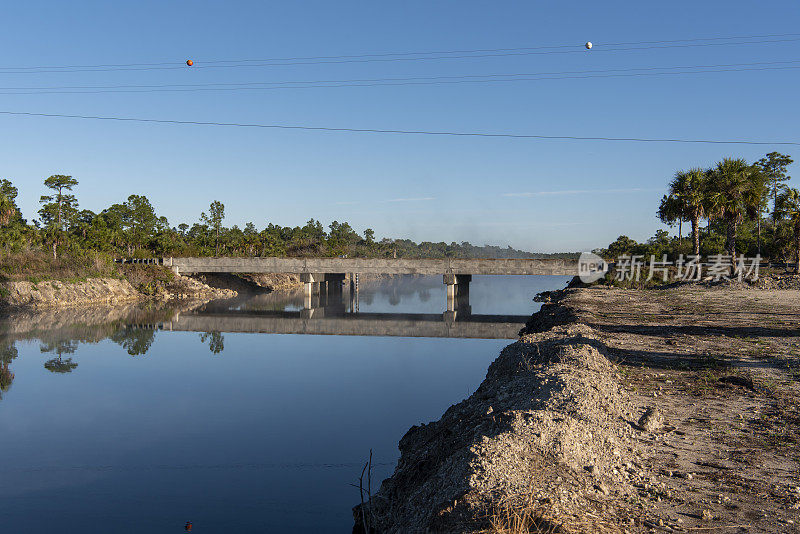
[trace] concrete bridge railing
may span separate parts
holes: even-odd
[[[470,275],[577,275],[577,260],[543,259],[461,259],[457,258],[427,259],[349,258],[291,258],[259,257],[239,258],[235,257],[217,258],[186,257],[184,258],[163,258],[163,264],[167,265],[180,274],[201,273],[270,273],[323,274],[359,273],[370,274],[407,274],[428,275],[447,274]]]

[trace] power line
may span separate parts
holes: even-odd
[[[287,61],[294,61],[324,59],[348,59],[380,57],[426,55],[437,54],[458,54],[492,52],[503,52],[554,49],[580,48],[584,45],[568,44],[560,45],[547,45],[528,47],[519,47],[503,48],[433,51],[360,54],[346,55],[318,56],[310,56],[275,58],[219,60],[205,60],[205,64]],[[740,40],[765,39],[779,37],[799,37],[800,33],[783,33],[743,36],[725,36],[682,39],[645,41],[606,43],[595,43],[595,46],[624,46],[652,44],[691,43],[703,41]],[[173,66],[184,61],[175,61],[140,63],[104,64],[86,65],[59,65],[0,67],[0,70],[72,69],[87,68],[144,67]]]
[[[0,91],[0,95],[39,95],[62,94],[115,94],[174,92],[248,91],[291,89],[362,87],[414,86],[425,85],[440,85],[474,83],[497,83],[601,78],[640,77],[734,72],[769,71],[800,69],[800,65],[790,66],[717,69],[708,69],[684,71],[629,73],[594,75],[566,76],[552,76],[476,79],[463,79],[428,81],[390,81],[375,83],[359,82],[355,81],[346,83],[336,82],[311,83],[305,82],[262,82],[257,85],[249,84],[233,87],[219,87],[215,86],[182,88],[181,87],[111,89],[83,90],[79,89],[71,90]]]
[[[619,69],[601,69],[547,72],[430,76],[374,78],[320,80],[298,80],[263,82],[244,82],[188,84],[134,84],[103,86],[94,85],[82,86],[6,87],[0,87],[0,94],[12,95],[17,94],[61,94],[117,92],[138,92],[259,89],[286,88],[331,87],[397,85],[406,85],[400,82],[425,83],[456,83],[526,81],[564,79],[581,79],[597,77],[622,76],[643,76],[673,74],[686,74],[716,72],[736,72],[758,70],[775,70],[796,68],[800,60],[783,61],[656,67],[643,67]],[[694,69],[674,72],[678,69]]]
[[[132,64],[112,66],[42,67],[0,67],[0,74],[31,74],[54,73],[136,71],[195,69],[241,68],[333,64],[410,61],[420,61],[520,56],[555,54],[590,53],[696,47],[707,46],[724,46],[795,42],[800,41],[800,37],[780,39],[754,40],[735,42],[711,42],[707,43],[691,42],[680,44],[676,42],[664,41],[673,44],[603,48],[604,45],[595,45],[591,52],[584,50],[582,45],[563,45],[572,49],[560,50],[532,50],[528,48],[508,49],[494,49],[499,51],[510,50],[506,52],[476,53],[471,52],[460,55],[430,55],[424,57],[373,57],[369,55],[353,56],[333,56],[317,58],[294,58],[254,60],[219,60],[215,62],[196,63],[191,67],[174,63],[140,64]],[[539,48],[563,48],[560,46]],[[401,56],[405,54],[389,54],[396,56]],[[454,51],[446,54],[459,54]]]
[[[785,145],[800,146],[800,142],[790,141],[715,140],[701,139],[651,138],[588,136],[545,135],[501,133],[441,131],[329,127],[248,123],[240,123],[139,118],[60,114],[26,112],[6,111],[0,110],[1,115],[59,118],[166,124],[234,127],[333,132],[364,133],[414,135],[503,138],[555,140],[600,141],[663,143],[683,143],[757,145]]]
[[[297,61],[323,59],[351,59],[377,57],[406,56],[441,54],[463,54],[497,52],[506,52],[557,49],[573,49],[578,48],[577,52],[583,52],[584,43],[578,44],[548,45],[542,46],[484,49],[413,52],[411,52],[326,56],[316,56],[258,59],[218,60],[207,60],[202,62],[206,64],[221,63],[236,63],[282,61]],[[682,43],[722,40],[748,40],[758,38],[791,37],[800,36],[800,33],[786,33],[784,34],[774,34],[750,36],[740,36],[684,39],[610,43],[593,43],[597,46],[623,46],[653,44]],[[768,41],[772,42],[782,42],[780,41]]]

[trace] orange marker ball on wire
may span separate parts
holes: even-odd
[[[186,61],[187,66],[192,66],[193,64],[193,60],[190,59]]]

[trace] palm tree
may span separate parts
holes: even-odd
[[[677,220],[679,224],[684,220],[691,221],[694,254],[699,255],[700,242],[699,238],[700,228],[700,220],[705,216],[707,209],[707,171],[699,168],[694,168],[688,171],[677,171],[669,187],[669,194],[663,197],[658,212],[659,217],[665,224],[674,224]],[[679,238],[681,233],[679,225]]]
[[[698,168],[694,168],[687,171],[678,171],[670,185],[670,196],[674,196],[680,207],[680,210],[691,223],[694,252],[695,255],[699,255],[700,247],[699,235],[700,227],[700,219],[704,217],[706,212],[707,196],[706,192],[708,171]]]
[[[787,188],[777,197],[776,204],[776,214],[780,217],[787,217],[793,229],[795,249],[796,271],[800,274],[800,191],[793,188]]]
[[[723,218],[726,223],[727,230],[726,241],[726,251],[733,259],[736,254],[736,234],[738,226],[746,216],[753,218],[757,216],[764,197],[767,192],[765,177],[757,167],[750,165],[743,159],[726,158],[716,164],[715,168],[711,170],[708,176],[707,199],[707,208],[710,215]]]

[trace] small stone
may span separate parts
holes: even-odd
[[[594,486],[596,490],[602,493],[607,496],[611,493],[610,492],[608,488],[605,484],[600,484]]]
[[[692,480],[694,476],[693,475],[692,473],[688,473],[687,475],[687,479],[690,480]]]
[[[660,430],[664,425],[664,420],[663,416],[658,409],[654,407],[649,407],[644,413],[637,423],[639,427],[648,432],[654,432]]]
[[[702,519],[706,521],[710,521],[714,519],[713,513],[709,510],[707,509],[703,509],[701,515]]]

